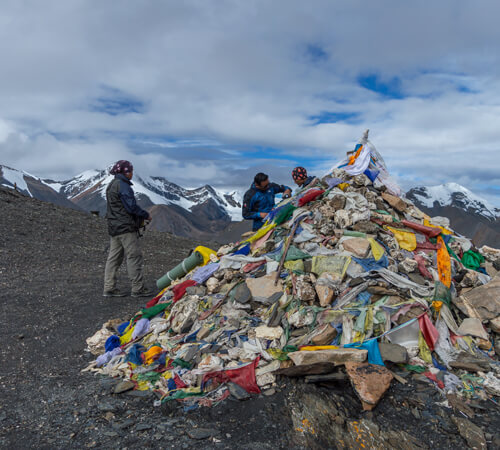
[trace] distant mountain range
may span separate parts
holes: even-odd
[[[500,248],[500,209],[495,207],[466,188],[456,183],[447,183],[442,185],[427,187],[422,186],[411,188],[405,196],[424,212],[431,216],[441,216],[448,217],[454,230],[472,239],[476,246],[487,245]]]
[[[240,234],[251,229],[250,221],[241,222],[241,194],[236,191],[227,192],[215,189],[209,185],[194,189],[186,189],[162,177],[148,176],[134,172],[133,187],[140,206],[149,211],[153,219],[150,227],[157,230],[170,232],[176,235],[215,240],[229,233],[234,241]],[[500,249],[500,210],[458,183],[448,183],[441,185],[428,187],[420,186],[410,189],[406,194],[407,198],[423,211],[431,216],[443,216],[448,217],[454,230],[472,239],[477,246],[486,244]],[[61,182],[37,177],[26,172],[0,165],[0,184],[11,188],[15,185],[20,192],[39,199],[74,209],[89,211],[98,211],[101,215],[105,215],[106,207],[105,190],[113,176],[109,175],[109,169],[86,171],[68,180]],[[223,237],[219,242],[226,241]]]
[[[211,238],[216,233],[220,233],[234,221],[241,220],[241,205],[238,191],[224,192],[207,185],[194,189],[186,189],[161,177],[153,177],[134,173],[133,188],[139,205],[150,212],[153,219],[150,225],[152,229],[167,231],[180,236]],[[113,178],[108,169],[86,171],[68,180],[58,181],[41,178],[23,171],[0,165],[0,184],[12,188],[16,186],[17,190],[27,195],[63,206],[88,211],[97,211],[103,216],[106,211],[106,201],[105,194],[106,188]]]

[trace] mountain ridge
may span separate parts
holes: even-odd
[[[198,188],[186,189],[162,177],[135,173],[132,181],[138,204],[143,208],[151,212],[153,220],[149,227],[158,231],[166,231],[181,236],[205,239],[212,237],[214,233],[220,234],[231,222],[241,220],[241,205],[238,191],[224,191],[218,190],[207,184]],[[11,188],[15,186],[18,191],[26,195],[74,209],[97,212],[103,216],[106,211],[106,187],[115,177],[109,174],[109,168],[88,170],[81,173],[72,178],[62,181],[41,178],[23,171],[0,165],[0,184]]]
[[[152,176],[135,173],[133,180],[133,186],[139,205],[150,212],[153,218],[150,225],[151,229],[170,232],[179,236],[207,239],[216,236],[222,241],[224,232],[232,222],[237,225],[235,229],[245,231],[250,228],[249,221],[241,222],[241,194],[236,191],[225,191],[216,189],[207,184],[198,188],[186,189],[160,176]],[[433,186],[416,186],[407,191],[406,197],[424,212],[432,216],[444,216],[449,218],[454,229],[458,232],[471,238],[478,245],[489,245],[500,248],[500,209],[463,186],[453,182]],[[23,194],[77,210],[97,211],[104,216],[106,209],[105,189],[114,177],[109,174],[109,168],[88,170],[64,181],[40,178],[27,172],[0,165],[0,184],[10,188],[14,187]]]
[[[449,218],[452,228],[456,231],[472,239],[476,246],[487,245],[500,248],[500,209],[475,194],[468,189],[454,182],[433,186],[416,186],[407,191],[406,198],[412,201],[417,207],[430,216],[443,216]]]

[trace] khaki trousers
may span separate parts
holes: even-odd
[[[138,236],[136,232],[131,232],[115,236],[110,238],[110,248],[105,268],[104,283],[104,291],[110,291],[116,287],[117,272],[123,261],[126,256],[127,271],[132,287],[132,292],[138,292],[144,287],[142,269],[143,271],[143,258]]]

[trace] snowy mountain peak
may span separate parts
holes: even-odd
[[[191,211],[193,207],[203,204],[208,201],[213,201],[218,209],[230,220],[241,220],[241,205],[238,192],[229,192],[219,191],[208,185],[193,189],[186,189],[162,177],[145,175],[135,171],[132,181],[134,192],[149,205],[175,205],[187,210]],[[112,166],[102,170],[95,169],[83,172],[71,179],[61,182],[49,180],[43,180],[44,183],[71,200],[85,205],[85,209],[94,208],[99,209],[97,203],[89,198],[98,197],[105,201],[107,185],[113,180],[114,176],[108,173]]]
[[[32,177],[31,175],[25,172],[2,165],[0,165],[0,185],[10,188],[15,188],[26,195],[32,196],[32,195],[24,178],[25,176]]]
[[[472,212],[493,221],[499,216],[500,210],[492,205],[486,200],[478,196],[465,187],[453,182],[430,187],[420,186],[412,188],[406,195],[409,199],[415,202],[417,206],[421,205],[427,208],[432,208],[436,206],[453,206],[463,210]]]

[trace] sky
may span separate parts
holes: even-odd
[[[136,1],[3,1],[0,5],[0,163],[54,180],[65,180],[89,169],[103,169],[119,159],[130,159],[138,171],[167,178],[188,188],[208,184],[228,190],[248,188],[256,172],[265,171],[273,181],[291,185],[291,168],[300,164],[312,174],[323,175],[355,145],[365,129],[370,129],[370,140],[384,158],[389,170],[405,190],[413,186],[457,182],[500,207],[500,52],[499,1],[452,0],[403,2],[399,0],[361,1],[230,0]]]

